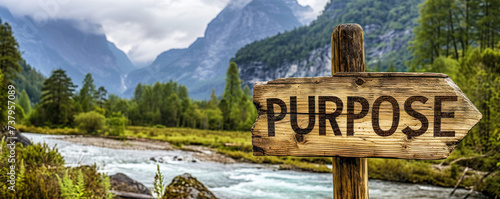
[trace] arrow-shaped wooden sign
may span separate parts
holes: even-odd
[[[481,114],[452,80],[446,74],[428,73],[337,73],[331,77],[288,78],[256,83],[254,89],[254,103],[258,110],[258,118],[252,130],[253,137],[254,155],[305,156],[375,157],[411,159],[439,159],[446,158],[474,125],[482,118]]]

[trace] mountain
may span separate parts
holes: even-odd
[[[129,89],[129,95],[138,83],[154,83],[158,81],[163,82],[172,80],[187,86],[190,92],[190,97],[197,99],[208,98],[212,89],[215,88],[217,95],[221,95],[224,88],[224,81],[226,69],[228,68],[230,58],[234,56],[238,49],[254,41],[262,39],[298,27],[302,25],[298,19],[299,13],[305,13],[312,10],[308,7],[302,7],[294,0],[249,0],[233,0],[208,24],[203,37],[199,38],[186,49],[174,49],[161,53],[153,62],[150,66],[136,70],[128,74],[126,80],[126,84]],[[299,17],[302,21],[307,22],[305,18]]]
[[[19,49],[22,53],[22,57],[34,68],[45,76],[50,76],[51,71],[60,68],[67,71],[67,73],[76,85],[81,85],[84,76],[88,73],[92,73],[96,86],[104,86],[111,93],[120,93],[125,90],[124,85],[121,85],[122,77],[128,72],[135,69],[131,62],[123,51],[119,50],[115,45],[107,40],[105,35],[91,30],[99,30],[101,27],[99,25],[69,20],[49,20],[39,23],[27,16],[19,17],[14,17],[7,8],[0,7],[0,18],[4,21],[8,22],[12,27],[14,35],[19,44]]]
[[[413,37],[412,29],[416,26],[416,21],[418,17],[418,6],[423,0],[400,1],[396,0],[381,1],[371,0],[355,0],[351,1],[339,0],[331,0],[326,6],[324,11],[317,19],[306,26],[295,29],[291,31],[249,44],[238,51],[232,60],[239,65],[240,75],[245,84],[252,88],[254,83],[260,81],[266,81],[278,78],[297,77],[330,76],[331,35],[335,26],[339,24],[350,23],[358,23],[363,27],[365,43],[365,61],[368,69],[373,68],[380,68],[377,70],[385,70],[392,62],[399,71],[408,71],[404,63],[410,59],[411,55],[407,49],[408,43]]]
[[[292,11],[297,18],[303,25],[308,24],[316,18],[317,16],[314,12],[314,10],[309,6],[303,6],[298,3],[297,0],[283,0]]]

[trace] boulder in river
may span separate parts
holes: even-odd
[[[162,199],[216,199],[217,197],[210,191],[199,181],[194,177],[187,173],[176,177],[175,177],[169,185],[165,188],[165,192]]]
[[[16,139],[15,139],[17,143],[22,143],[25,147],[32,144],[30,140],[21,134],[17,129],[13,130],[15,133],[16,134],[12,135],[9,133],[10,131],[8,127],[9,126],[2,126],[0,134],[0,138],[4,138],[6,142],[8,139],[14,139],[9,137],[16,137]]]
[[[112,190],[142,194],[149,195],[151,195],[150,190],[144,185],[132,179],[126,175],[122,173],[118,173],[110,176],[110,182]]]

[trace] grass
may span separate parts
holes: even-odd
[[[74,128],[56,128],[52,129],[47,127],[40,127],[21,125],[16,125],[15,128],[19,130],[21,132],[26,132],[42,134],[46,134],[63,135],[83,135],[84,133],[78,129]]]

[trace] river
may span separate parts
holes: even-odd
[[[332,175],[306,172],[278,170],[276,165],[269,165],[242,163],[228,164],[198,161],[192,156],[192,152],[177,150],[129,150],[105,148],[93,146],[87,146],[57,139],[61,135],[47,135],[28,133],[22,133],[33,142],[44,142],[51,146],[56,146],[64,158],[67,166],[88,165],[96,163],[100,171],[112,175],[119,172],[123,173],[151,189],[156,169],[156,165],[160,164],[161,171],[165,177],[165,184],[169,184],[174,177],[185,173],[189,173],[200,181],[219,198],[237,199],[256,198],[297,198],[301,199],[332,198]],[[369,194],[371,199],[384,198],[447,198],[452,189],[428,185],[392,182],[377,180],[369,180]],[[469,191],[464,189],[458,189],[452,198],[463,198]],[[468,198],[487,198],[476,191]],[[159,163],[149,160],[153,157],[158,160],[162,159],[164,163]]]

